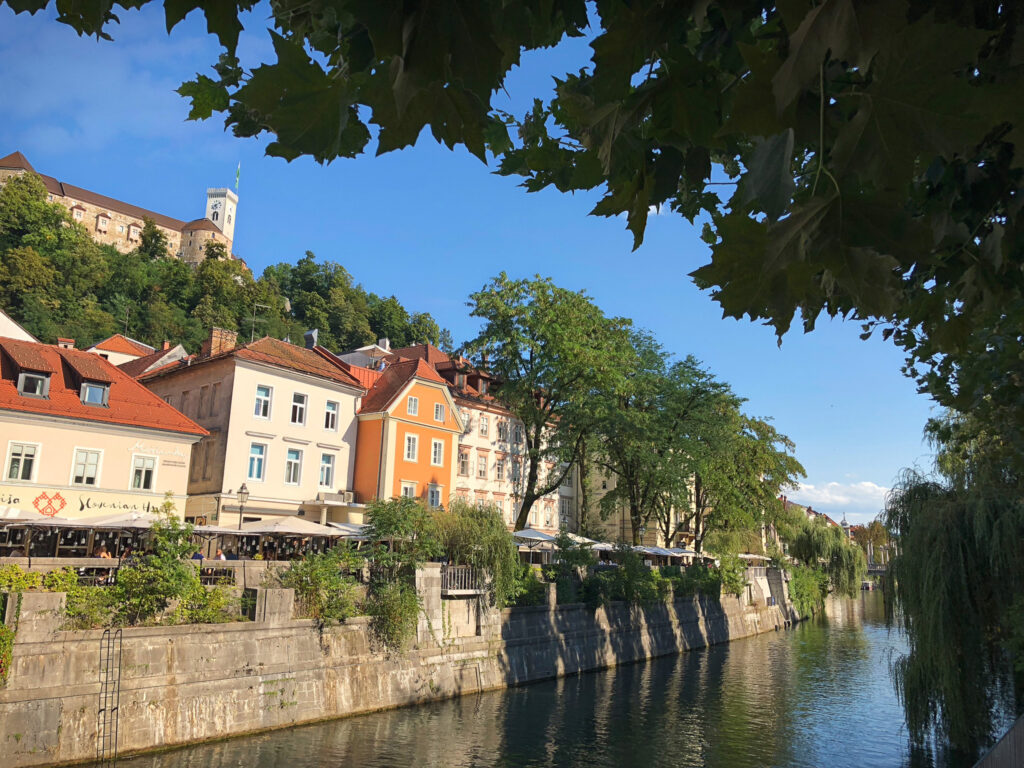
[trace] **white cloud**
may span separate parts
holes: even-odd
[[[793,494],[791,500],[801,504],[809,505],[834,517],[845,514],[850,523],[863,523],[874,519],[884,506],[885,497],[890,489],[870,481],[864,481],[844,483],[833,481],[822,484],[800,484],[798,491]]]

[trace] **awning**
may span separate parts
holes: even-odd
[[[271,520],[255,521],[242,525],[242,532],[247,534],[338,537],[342,535],[337,529],[294,517],[272,519]]]
[[[676,547],[678,548],[670,548],[668,551],[678,556],[686,556],[693,557],[697,555],[696,551]]]
[[[80,527],[108,529],[133,528],[151,528],[158,518],[154,515],[146,512],[135,511],[116,514],[82,519],[75,521]]]
[[[367,532],[369,526],[355,523],[335,522],[328,521],[327,526],[337,528],[340,532],[340,536],[346,539],[363,541],[368,540]]]
[[[0,525],[40,526],[71,527],[75,526],[84,527],[75,521],[66,518],[55,516],[43,516],[38,513],[11,506],[0,506]]]
[[[770,558],[760,555],[743,553],[738,555],[739,559],[754,561],[766,561],[770,560]]]

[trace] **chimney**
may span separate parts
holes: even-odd
[[[170,349],[171,345],[169,341],[165,339],[162,343],[161,351],[166,351]]]
[[[389,338],[379,338],[377,345],[381,348],[388,352],[391,352],[390,342]]]
[[[203,342],[201,346],[200,357],[208,357],[232,350],[236,347],[237,332],[217,327],[211,328],[209,338]]]
[[[75,340],[70,338],[64,338],[58,337],[57,340],[58,347],[64,349],[75,349]]]
[[[318,343],[318,329],[312,329],[305,332],[303,337],[304,339],[304,345],[306,349],[313,349]]]

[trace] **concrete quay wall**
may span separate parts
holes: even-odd
[[[365,617],[321,629],[310,620],[293,620],[291,590],[261,590],[255,623],[123,629],[120,685],[119,746],[120,755],[376,710],[404,706],[639,661],[783,628],[793,617],[788,605],[745,605],[735,597],[680,599],[645,607],[618,604],[592,611],[581,605],[555,605],[553,584],[547,606],[492,611],[482,607],[478,599],[441,599],[438,576],[428,569],[417,578],[424,605],[416,645],[405,654],[388,654],[375,647]],[[101,631],[58,631],[63,595],[26,593],[18,606],[19,617],[10,678],[0,693],[0,749],[9,768],[93,761],[97,751]]]

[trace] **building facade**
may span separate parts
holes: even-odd
[[[365,391],[359,382],[335,364],[328,353],[312,344],[305,348],[267,337],[236,348],[236,333],[214,328],[199,355],[145,372],[139,378],[149,389],[209,430],[210,435],[196,446],[189,472],[186,517],[202,523],[237,526],[240,515],[250,521],[278,515],[298,515],[319,523],[360,521],[361,514],[352,493],[357,431],[356,415]],[[238,492],[244,483],[250,495],[244,509],[239,509]]]
[[[40,178],[47,190],[48,200],[62,205],[68,209],[73,220],[84,228],[96,242],[114,247],[123,252],[131,251],[140,244],[143,226],[146,219],[151,220],[167,238],[169,254],[192,263],[203,261],[205,245],[211,241],[223,244],[228,254],[232,254],[232,248],[238,201],[236,193],[224,188],[207,189],[206,218],[185,221],[164,215],[60,181],[54,177],[38,173],[20,152],[15,152],[0,159],[0,184],[9,178],[26,173],[33,173]]]
[[[354,372],[367,386],[368,391],[359,411],[354,486],[357,498],[363,502],[401,497],[419,498],[432,507],[448,506],[455,488],[455,465],[458,440],[463,428],[462,419],[445,382],[432,367],[421,360],[402,360],[390,364],[381,372],[364,369]],[[356,367],[341,363],[350,372]]]
[[[205,430],[105,360],[70,345],[55,346],[0,337],[0,449],[3,453],[3,474],[0,478],[0,506],[12,506],[31,514],[77,518],[96,517],[131,511],[148,512],[161,506],[168,494],[180,516],[186,505],[187,475],[193,445],[207,434]]]

